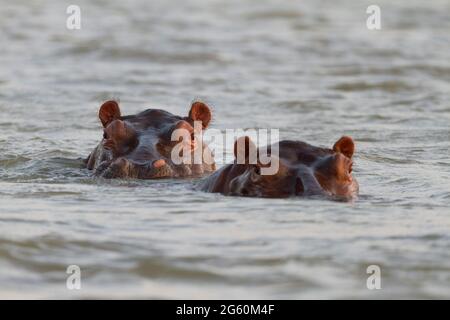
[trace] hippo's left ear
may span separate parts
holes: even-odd
[[[257,164],[257,155],[258,151],[256,146],[249,136],[244,136],[237,139],[234,144],[234,154],[237,164]]]
[[[105,127],[106,128],[108,124],[115,120],[119,119],[121,117],[121,113],[120,108],[117,102],[112,100],[110,100],[102,104],[99,111],[99,117],[102,123],[103,127]]]
[[[348,136],[343,136],[334,144],[333,149],[335,152],[339,152],[349,158],[352,158],[353,154],[354,154],[355,146],[354,142],[352,138]]]
[[[189,118],[194,121],[201,121],[203,129],[206,129],[210,122],[212,117],[211,110],[205,103],[197,101],[193,103],[189,112]]]

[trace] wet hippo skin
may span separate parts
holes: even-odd
[[[184,129],[193,136],[188,139],[188,150],[193,153],[197,146],[194,134],[194,121],[201,125],[202,130],[207,128],[211,120],[211,111],[207,105],[198,101],[192,104],[187,116],[181,117],[159,109],[149,109],[135,115],[122,116],[120,108],[116,101],[107,101],[100,107],[99,117],[103,127],[103,139],[84,162],[88,170],[94,170],[96,176],[107,178],[128,178],[149,179],[173,177],[183,177],[199,175],[214,171],[215,166],[211,152],[206,145],[201,144],[202,154],[200,163],[174,163],[170,154],[179,141],[172,141],[172,133],[177,129]]]
[[[294,196],[323,196],[346,200],[356,198],[359,188],[357,181],[352,177],[353,155],[355,148],[352,138],[345,136],[337,141],[331,149],[316,147],[304,142],[284,140],[267,148],[270,161],[263,165],[260,160],[261,152],[248,137],[242,137],[237,140],[234,147],[235,161],[221,168],[206,179],[201,186],[203,191],[221,193],[227,195],[278,198]],[[272,161],[276,161],[278,170],[274,174],[266,175],[261,173],[262,168],[267,167]],[[249,155],[252,149],[257,158],[255,162],[249,162]],[[245,161],[236,161],[239,153],[244,155]],[[272,150],[278,148],[278,157]]]

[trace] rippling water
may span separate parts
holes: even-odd
[[[382,31],[370,31],[365,28],[367,1],[202,1],[198,0],[160,1],[77,1],[82,13],[82,30],[66,30],[65,1],[0,1],[0,298],[15,298],[450,298],[450,162],[449,158],[450,82],[450,5],[448,1],[377,1],[382,13]],[[178,114],[186,114],[190,101],[198,97],[213,105],[215,119],[212,128],[281,128],[281,139],[298,139],[328,147],[343,134],[353,135],[357,144],[355,175],[361,186],[361,197],[353,203],[298,199],[277,200],[232,198],[195,191],[190,180],[133,181],[97,181],[81,168],[79,158],[86,156],[102,136],[96,113],[102,100],[119,97],[124,112],[131,114],[149,107],[160,107]],[[66,267],[73,263],[82,269],[82,290],[66,290]],[[373,263],[382,267],[382,290],[366,289],[366,268]]]

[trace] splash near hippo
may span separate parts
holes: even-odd
[[[192,104],[187,116],[182,117],[160,109],[149,109],[135,115],[122,116],[118,102],[110,100],[102,104],[99,111],[99,118],[103,127],[103,139],[85,161],[86,168],[94,171],[95,176],[106,178],[127,178],[148,179],[195,176],[214,171],[215,165],[212,155],[207,146],[203,144],[197,145],[194,134],[195,123],[200,124],[202,130],[207,129],[212,117],[211,110],[205,103],[197,101]],[[173,162],[173,149],[180,145],[180,141],[173,141],[172,137],[177,130],[188,133],[187,139],[183,139],[183,149],[179,152],[193,153],[197,147],[202,149],[200,161],[193,162]]]
[[[301,141],[284,140],[270,146],[267,150],[271,160],[270,163],[262,161],[262,155],[261,148],[258,149],[249,137],[242,137],[235,142],[234,149],[235,159],[233,163],[226,165],[208,177],[201,187],[203,191],[221,193],[225,195],[278,198],[294,196],[318,196],[331,197],[339,199],[351,199],[357,196],[359,188],[357,181],[352,177],[353,157],[355,147],[353,139],[345,135],[337,141],[331,149],[316,147]],[[269,167],[277,167],[276,173],[264,174],[264,170]],[[252,157],[257,161],[251,161]]]

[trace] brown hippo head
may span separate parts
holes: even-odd
[[[291,141],[285,140],[264,149],[264,155],[268,155],[265,165],[261,160],[263,154],[248,137],[241,137],[235,143],[234,151],[235,157],[234,163],[226,165],[206,179],[202,187],[204,191],[213,192],[218,192],[229,195],[279,198],[293,196],[312,196],[316,195],[329,196],[341,199],[349,199],[355,197],[358,192],[358,183],[352,176],[352,158],[355,146],[352,138],[344,136],[335,143],[332,149],[316,147],[300,141]],[[276,169],[270,174],[264,174],[263,170],[271,166]],[[255,161],[250,161],[250,154],[255,154]],[[236,161],[240,158],[245,161]]]
[[[197,144],[197,136],[194,127],[199,127],[200,131],[207,128],[211,120],[211,112],[209,107],[201,102],[193,102],[187,117],[183,117],[174,115],[166,111],[157,109],[149,109],[135,115],[122,116],[118,103],[114,101],[107,101],[100,107],[99,117],[103,127],[103,139],[86,160],[87,169],[94,170],[96,175],[107,178],[133,178],[146,179],[170,177],[183,177],[211,172],[215,170],[214,160],[208,147],[202,143]],[[195,161],[193,156],[191,162],[181,161],[174,161],[173,152],[180,144],[184,147],[180,149],[181,156],[186,159],[182,153],[193,153],[198,148],[202,148],[200,161]],[[179,134],[175,142],[173,138],[175,130],[187,133],[187,138],[182,140]]]

